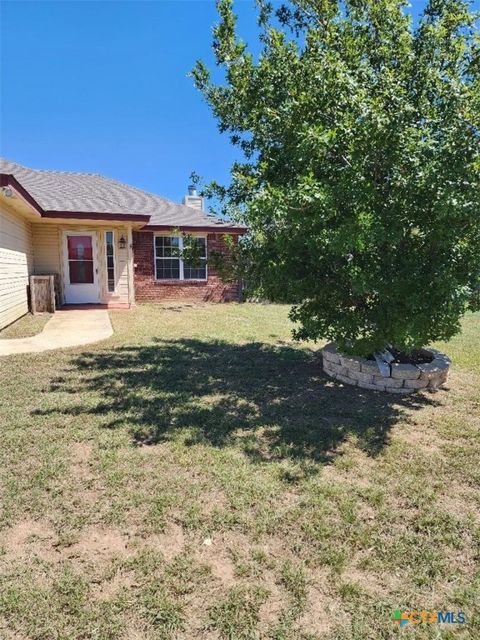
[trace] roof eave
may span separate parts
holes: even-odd
[[[42,212],[42,217],[47,218],[70,219],[102,220],[127,221],[144,223],[148,223],[150,219],[149,215],[115,213],[89,212],[61,211],[51,210]]]
[[[150,215],[114,213],[87,212],[44,210],[40,205],[12,174],[0,173],[0,187],[10,186],[27,202],[37,215],[44,218],[100,220],[131,222],[136,222],[146,224],[150,219]]]
[[[163,225],[148,224],[141,229],[143,231],[170,231],[176,229],[181,231],[192,232],[222,233],[230,233],[243,234],[247,232],[247,227],[233,226],[207,225],[200,226],[167,224]]]
[[[18,181],[13,175],[9,174],[1,173],[0,176],[0,187],[12,187],[20,196],[33,210],[37,215],[42,216],[44,212],[41,206],[37,202],[30,194]]]

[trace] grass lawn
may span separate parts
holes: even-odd
[[[35,315],[27,314],[14,323],[0,331],[0,339],[11,339],[31,337],[41,332],[48,321],[51,317],[52,314],[46,313]]]
[[[176,639],[191,640],[349,640],[412,637],[411,624],[401,631],[391,620],[393,610],[443,609],[464,610],[468,622],[463,625],[422,625],[415,628],[415,638],[479,638],[480,444],[480,314],[465,317],[464,333],[442,348],[455,359],[447,390],[404,397],[346,387],[323,376],[316,346],[292,343],[286,306],[232,304],[211,306],[141,306],[131,311],[111,311],[115,335],[100,344],[65,351],[7,357],[0,361],[1,446],[0,639],[5,640],[158,640]]]

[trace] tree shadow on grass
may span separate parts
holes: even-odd
[[[389,430],[407,412],[435,402],[425,395],[402,396],[370,391],[338,384],[323,375],[320,358],[311,352],[290,347],[251,343],[240,345],[219,341],[182,340],[158,340],[146,346],[126,346],[106,351],[85,353],[73,360],[75,374],[70,378],[60,378],[52,383],[51,391],[71,392],[81,397],[83,393],[98,394],[98,403],[37,413],[60,412],[70,414],[90,414],[102,416],[102,427],[114,429],[126,426],[130,430],[134,442],[139,445],[152,445],[182,433],[187,446],[203,441],[217,447],[237,445],[254,461],[278,460],[285,458],[326,462],[335,456],[341,443],[352,435],[369,455],[376,456],[387,443]]]

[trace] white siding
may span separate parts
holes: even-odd
[[[3,328],[28,312],[28,297],[27,293],[28,277],[32,272],[33,268],[32,243],[32,233],[31,224],[18,214],[2,208],[0,212],[0,328]]]

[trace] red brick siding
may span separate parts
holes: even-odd
[[[223,282],[212,266],[208,264],[207,271],[208,280],[203,282],[174,280],[168,281],[159,281],[155,280],[153,239],[154,233],[151,231],[133,232],[134,272],[135,298],[136,302],[157,302],[182,299],[182,300],[220,302],[235,301],[239,299],[240,288],[238,283],[227,283]],[[227,252],[223,234],[213,233],[207,235],[207,251]]]

